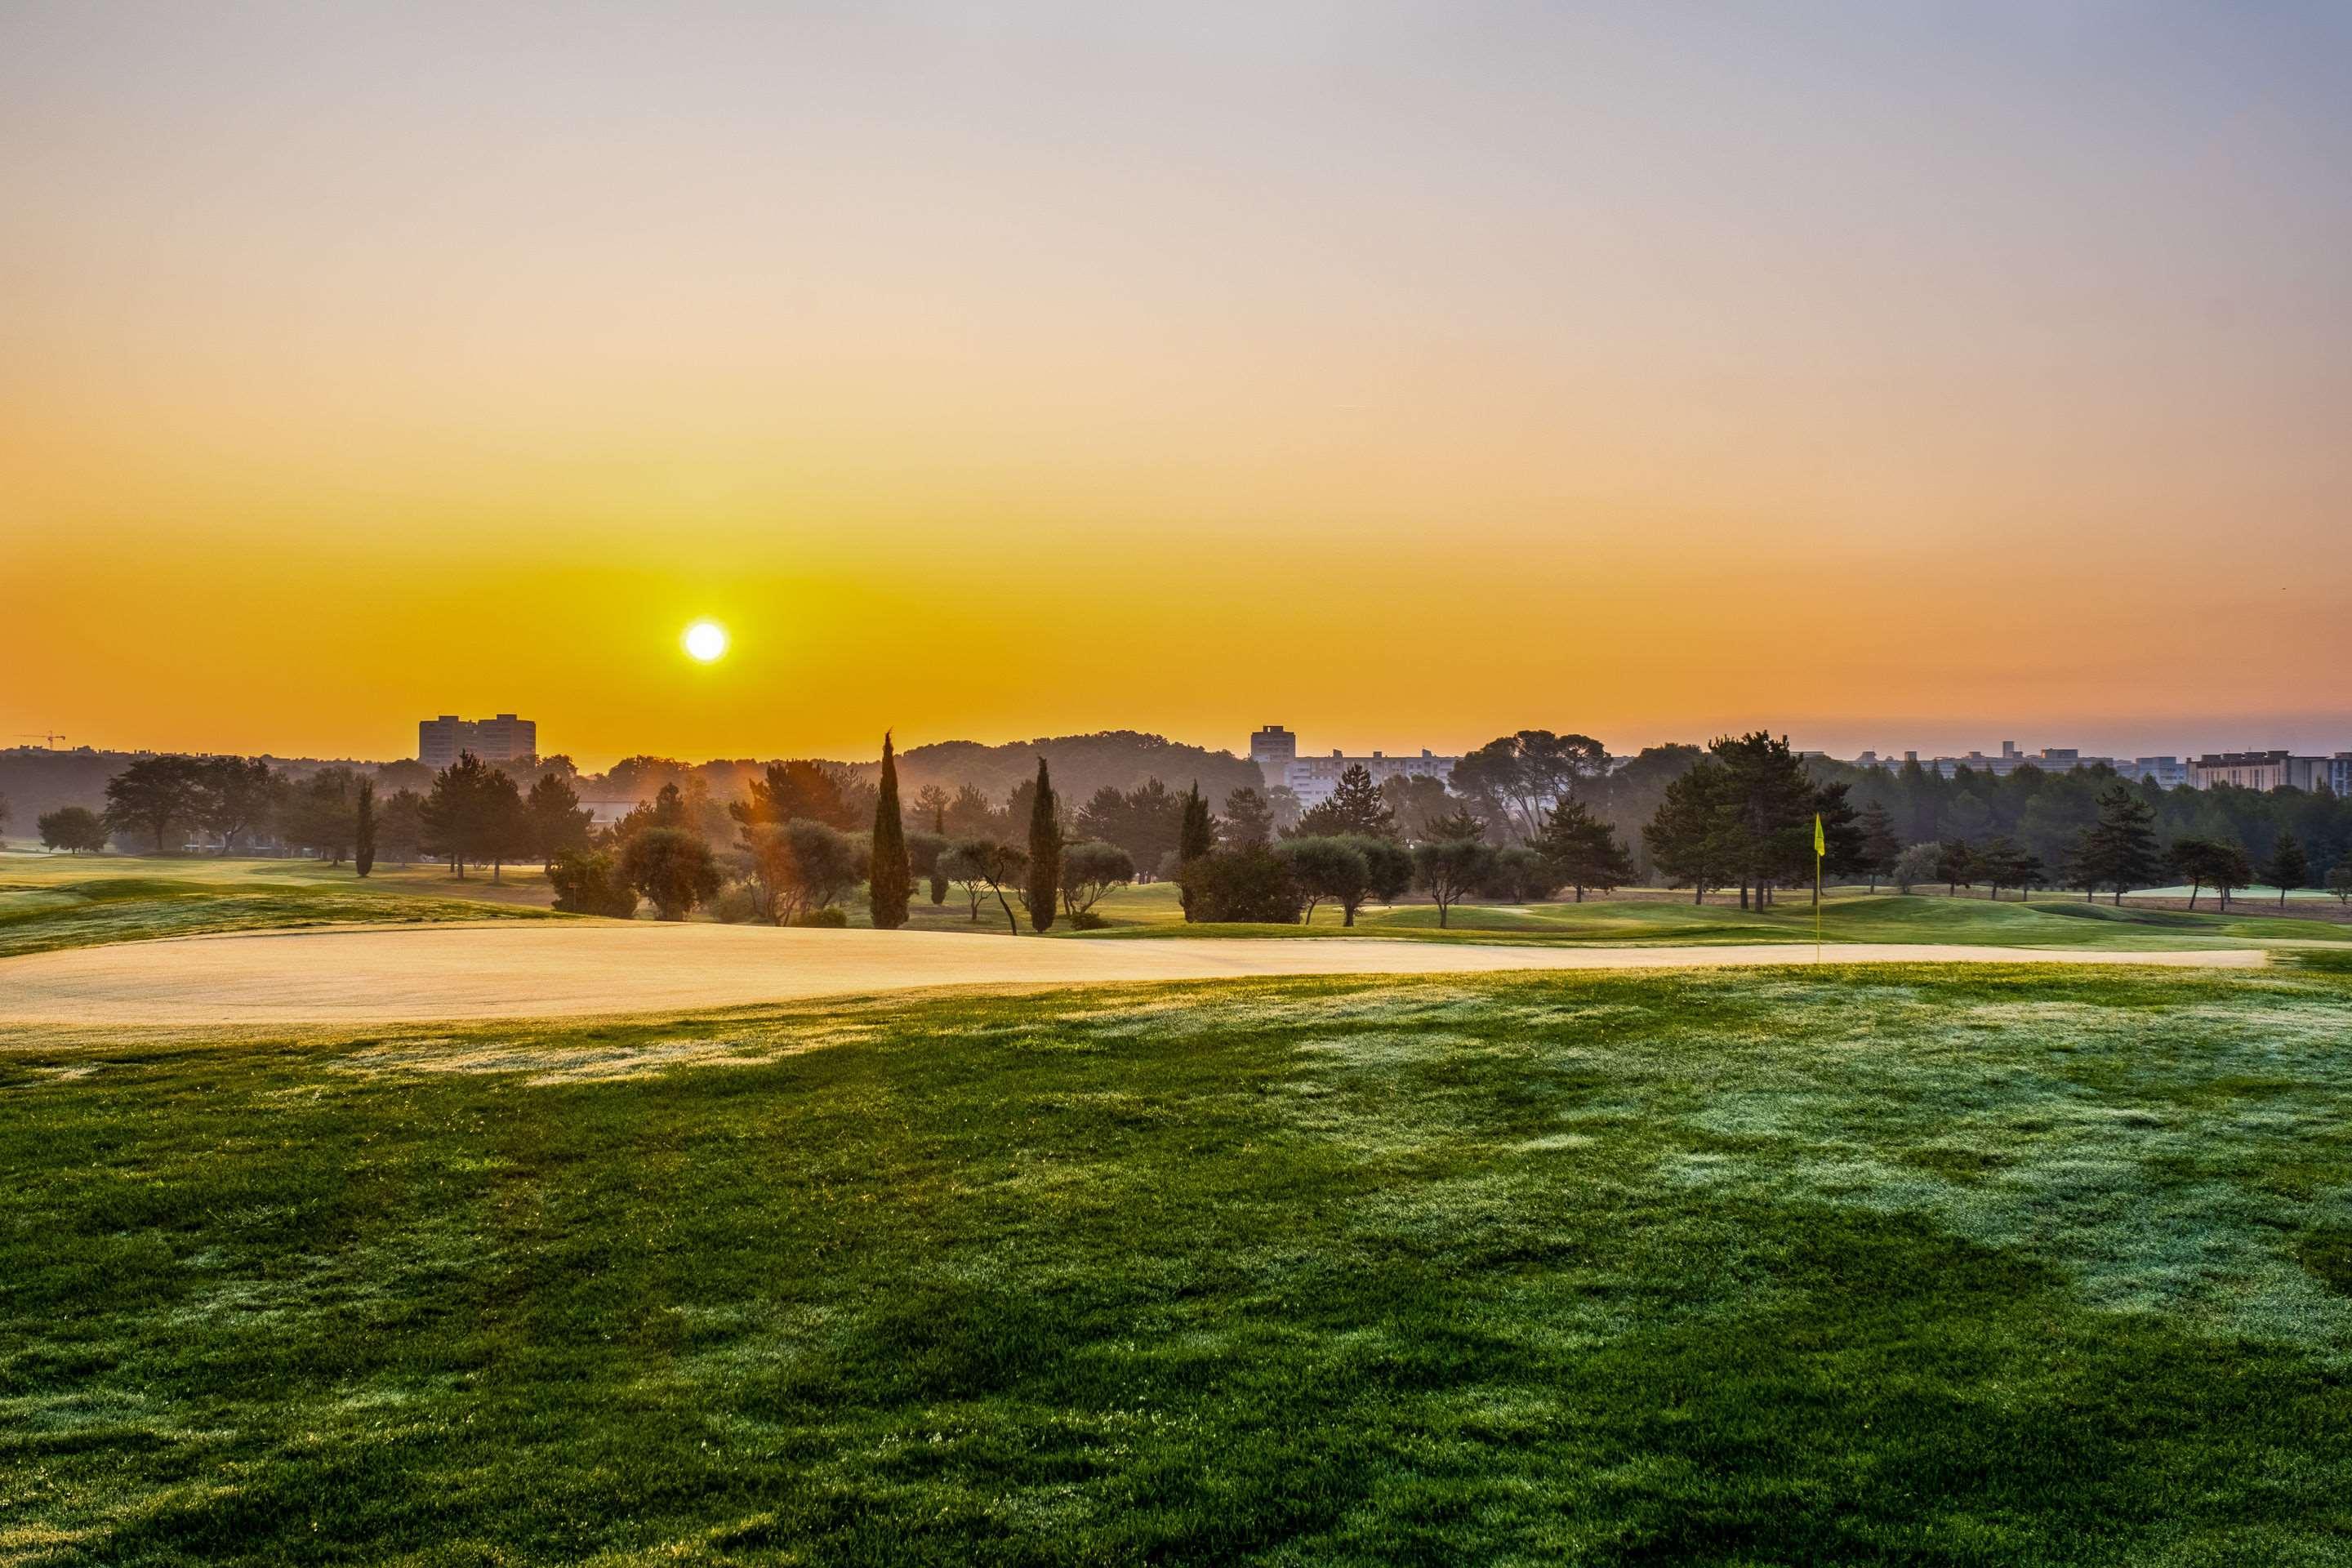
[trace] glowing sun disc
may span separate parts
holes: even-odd
[[[719,658],[727,650],[729,640],[725,628],[713,622],[705,620],[697,622],[686,628],[682,637],[683,646],[691,658],[702,662],[709,662]]]

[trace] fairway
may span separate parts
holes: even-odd
[[[203,937],[70,949],[0,960],[0,1024],[268,1024],[566,1016],[727,1006],[933,987],[988,985],[1050,986],[1282,975],[1440,973],[1552,969],[1684,968],[1812,963],[1812,949],[1785,944],[1692,948],[1502,945],[1337,939],[1310,942],[1246,937],[1199,942],[1053,942],[917,931],[835,931],[591,921],[545,921],[502,924],[350,928]],[[2266,956],[2258,950],[2052,951],[1928,944],[1844,943],[1824,950],[1832,964],[1951,963],[2145,964],[2199,967],[2260,967]]]
[[[2328,967],[2262,972],[1961,967],[1286,980],[850,1003],[615,1023],[251,1030],[191,1046],[125,1030],[53,1031],[0,1052],[0,1555],[26,1568],[235,1563],[707,1564],[1574,1563],[2342,1563],[2352,1522],[2351,982]]]

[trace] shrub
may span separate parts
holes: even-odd
[[[830,929],[846,929],[850,922],[846,911],[836,906],[827,906],[804,911],[794,917],[791,923],[795,927]]]
[[[1063,853],[1060,872],[1060,888],[1064,911],[1073,919],[1088,910],[1110,887],[1132,882],[1137,868],[1129,851],[1108,842],[1087,840],[1069,846]]]
[[[1072,929],[1079,931],[1092,931],[1108,928],[1110,921],[1091,910],[1080,910],[1069,915],[1068,920]]]
[[[1238,921],[1297,924],[1307,900],[1288,865],[1270,849],[1258,846],[1204,855],[1183,865],[1178,879],[1195,921]]]
[[[747,880],[729,881],[708,906],[709,912],[720,922],[733,924],[751,922],[764,918],[760,908],[761,897],[758,888]]]
[[[566,851],[554,856],[547,867],[547,877],[556,894],[554,908],[561,910],[625,919],[633,918],[639,900],[638,892],[622,878],[614,856],[603,851]]]
[[[1901,893],[1910,894],[1918,884],[1937,879],[1939,868],[1947,858],[1944,846],[1929,840],[1909,846],[1897,856],[1888,874],[1889,879]]]
[[[1529,903],[1548,901],[1558,890],[1562,882],[1550,862],[1531,847],[1515,845],[1499,847],[1489,858],[1476,889],[1481,897],[1506,903]]]

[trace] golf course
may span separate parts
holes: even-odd
[[[1442,936],[1411,904],[1292,936],[1183,928],[1154,887],[1107,900],[1103,931],[1014,940],[950,902],[898,933],[606,921],[547,912],[528,874],[493,887],[420,870],[354,884],[293,863],[0,859],[0,1563],[2342,1563],[2352,1537],[2352,927],[2096,905],[1833,895],[1817,964],[1809,907],[1748,912],[1660,898],[1456,910]]]

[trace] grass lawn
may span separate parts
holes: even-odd
[[[1216,984],[782,1009],[644,1023],[199,1038],[32,1035],[0,1043],[0,1562],[16,1563],[2325,1563],[2352,1552],[2352,970],[2325,951],[2259,973],[1922,969]]]
[[[365,880],[344,868],[297,860],[11,855],[0,858],[0,957],[61,947],[223,931],[350,922],[436,921],[548,915],[551,899],[536,867],[514,873],[504,887],[490,884],[485,872],[458,884],[440,868],[382,868]]]
[[[1459,905],[1450,911],[1448,928],[1440,929],[1433,905],[1367,906],[1352,929],[1342,927],[1339,910],[1322,906],[1308,925],[1186,926],[1171,884],[1156,883],[1111,891],[1096,909],[1113,923],[1106,931],[1068,934],[1085,939],[1243,935],[1311,937],[1383,936],[1440,941],[1695,944],[1812,942],[1815,919],[1808,899],[1794,896],[1768,911],[1740,910],[1733,901],[1694,905],[1688,897],[1646,893],[1586,901],[1519,906]],[[2020,902],[1854,891],[1832,892],[1823,907],[1822,929],[1828,942],[1944,942],[2029,947],[2093,947],[2116,950],[2291,945],[2308,942],[2352,943],[2352,928],[2337,922],[2093,904],[2063,895]],[[936,909],[919,898],[915,925],[972,930],[961,894],[951,889],[949,904]],[[1004,932],[1004,920],[992,899],[982,909],[979,929]]]
[[[205,932],[335,922],[449,921],[551,914],[552,894],[537,866],[509,868],[496,884],[481,870],[458,882],[442,866],[381,867],[364,881],[344,868],[301,860],[0,856],[0,957],[48,948]],[[1352,930],[1327,905],[1307,925],[1186,925],[1172,883],[1116,889],[1096,907],[1109,929],[1081,933],[1057,923],[1054,939],[1371,936],[1451,942],[1629,944],[1811,943],[1814,933],[1811,904],[1796,895],[1769,911],[1744,910],[1720,898],[1696,907],[1686,896],[1647,892],[1587,901],[1523,906],[1457,905],[1444,930],[1428,903],[1366,907]],[[2122,950],[2210,947],[2289,947],[2315,942],[2352,944],[2352,925],[2329,921],[2182,911],[2047,895],[2027,903],[1844,890],[1832,892],[1822,921],[1826,940]],[[936,907],[920,888],[910,909],[910,928],[1005,936],[1005,920],[993,897],[983,901],[976,922],[960,889]],[[868,922],[862,889],[845,904],[853,924]]]

